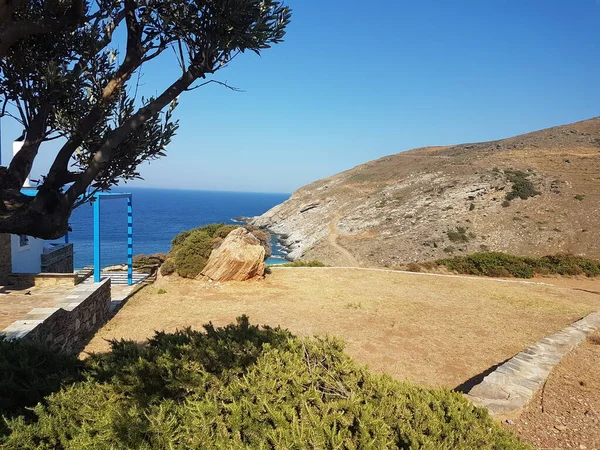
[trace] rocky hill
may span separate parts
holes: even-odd
[[[565,252],[600,258],[600,117],[497,141],[442,147],[420,148],[375,160],[301,188],[288,200],[253,220],[254,225],[265,226],[277,233],[286,235],[292,258],[319,259],[334,265],[393,266],[415,261],[421,261],[484,250],[535,256]]]

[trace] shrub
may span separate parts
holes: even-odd
[[[575,275],[600,276],[600,261],[571,255],[562,255],[546,256],[539,258],[522,257],[496,252],[481,252],[469,255],[438,260],[437,264],[444,265],[450,270],[465,274],[504,277],[511,276],[519,278],[531,278],[536,274],[545,275],[549,274],[568,275]]]
[[[474,233],[467,233],[467,229],[463,227],[458,227],[454,230],[448,230],[446,233],[450,241],[456,243],[465,243],[472,239],[476,237]]]
[[[506,207],[505,208],[510,206],[511,205],[510,201],[505,199],[502,203],[502,207]]]
[[[13,419],[7,422],[9,431],[2,444],[11,449],[47,448],[319,448],[450,448],[462,449],[485,448],[522,449],[529,448],[491,419],[486,411],[471,404],[460,394],[444,390],[425,389],[373,374],[358,366],[343,352],[343,344],[333,339],[297,339],[284,330],[250,326],[246,318],[240,318],[238,324],[222,328],[206,327],[206,333],[186,330],[171,334],[159,333],[143,348],[133,342],[112,342],[112,353],[90,357],[85,380],[52,395],[34,409],[36,420]]]
[[[160,269],[161,273],[163,276],[167,276],[171,275],[176,272],[176,267],[174,262],[173,259],[168,259],[161,265]]]
[[[165,262],[168,257],[168,255],[164,253],[156,253],[148,256],[148,259],[151,261],[155,261],[161,263]]]
[[[62,386],[78,379],[78,375],[81,364],[76,357],[59,352],[43,344],[31,342],[25,340],[9,341],[0,336],[0,413],[9,416],[20,414],[31,414],[24,408],[33,406],[42,400],[44,396],[56,391]]]
[[[240,227],[236,225],[221,225],[220,227],[216,229],[212,235],[212,237],[216,238],[220,238],[222,239],[226,238],[229,233],[234,230]]]
[[[183,277],[190,278],[194,278],[199,275],[204,268],[213,249],[213,238],[205,231],[195,230],[189,235],[177,249],[174,257],[174,261],[177,273]]]
[[[433,261],[427,261],[419,263],[421,267],[422,267],[427,270],[431,270],[437,268],[438,266],[437,262]]]
[[[134,267],[138,267],[147,265],[160,264],[164,262],[167,258],[167,255],[163,253],[157,253],[155,254],[147,255],[141,254],[135,255],[132,260]]]
[[[501,253],[491,252],[486,253],[481,252],[465,256],[461,256],[437,261],[440,265],[444,265],[450,270],[464,274],[479,275],[497,277],[512,276],[520,278],[529,278],[533,277],[533,272],[530,266],[524,262],[522,258],[517,257]]]
[[[296,260],[296,261],[285,263],[278,266],[283,267],[328,267],[323,262],[316,260],[305,261],[301,260]]]
[[[182,232],[171,241],[172,245],[170,255],[172,256],[175,269],[180,276],[190,278],[194,278],[199,275],[206,265],[213,249],[217,248],[228,234],[240,226],[234,225],[227,225],[220,223],[203,226],[195,229]],[[252,227],[248,226],[249,230],[258,238],[265,250],[265,259],[271,256],[270,238],[268,234],[256,227]]]
[[[133,267],[138,271],[143,273],[152,274],[156,272],[161,264],[167,259],[167,255],[163,253],[156,253],[158,254],[146,255],[140,254],[133,257]]]
[[[469,207],[469,211],[471,211],[475,210],[475,204],[473,203],[471,203]]]
[[[548,269],[550,273],[562,275],[582,275],[584,274],[589,277],[600,276],[600,261],[582,257],[566,254],[557,254],[559,255],[548,256],[544,256],[537,261],[538,267]]]
[[[421,272],[421,266],[417,263],[412,262],[414,263],[410,263],[406,266],[406,270],[412,272]]]
[[[579,201],[583,201],[585,199],[585,195],[579,194],[578,194],[574,196],[575,199]]]
[[[600,333],[596,332],[587,336],[587,341],[594,345],[600,345]]]
[[[506,200],[509,201],[518,198],[525,200],[531,197],[542,194],[536,190],[532,182],[528,179],[531,174],[518,170],[514,170],[506,169],[504,172],[509,182],[512,182],[512,190],[506,194]]]
[[[195,230],[188,230],[180,233],[175,237],[171,240],[171,251],[173,251],[185,241],[185,239]]]

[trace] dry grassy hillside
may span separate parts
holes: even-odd
[[[539,255],[566,252],[600,258],[600,117],[582,122],[548,129],[499,141],[443,147],[422,148],[379,159],[301,188],[287,201],[254,220],[255,224],[269,227],[275,232],[287,234],[295,258],[320,259],[331,264],[346,265],[386,266],[484,250],[499,251],[522,255]]]

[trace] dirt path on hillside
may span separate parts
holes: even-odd
[[[336,242],[339,235],[337,228],[337,224],[341,217],[338,213],[337,213],[329,224],[329,229],[330,233],[328,239],[330,245],[336,250],[342,254],[347,261],[347,267],[360,267],[360,264],[356,258],[347,250]]]

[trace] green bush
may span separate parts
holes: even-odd
[[[195,230],[184,240],[182,244],[177,247],[174,258],[174,263],[178,274],[183,277],[190,278],[194,278],[199,275],[204,268],[213,249],[213,238],[205,231]]]
[[[474,275],[492,276],[493,277],[514,276],[520,278],[529,278],[533,277],[533,272],[530,266],[518,257],[501,253],[491,252],[482,252],[473,254],[466,256],[460,256],[446,259],[438,260],[438,264],[444,265],[450,270],[460,273]]]
[[[170,255],[173,261],[174,266],[174,270],[169,266],[165,269],[166,273],[161,269],[161,273],[166,276],[176,271],[181,277],[194,278],[199,275],[206,265],[213,249],[217,248],[230,232],[240,227],[236,225],[226,225],[222,223],[217,223],[200,227],[195,229],[182,232],[171,241],[172,245]],[[270,236],[265,231],[253,226],[245,226],[260,242],[265,250],[265,259],[271,256]]]
[[[170,254],[174,267],[168,264],[164,271],[161,267],[161,274],[166,275],[172,274],[175,270],[181,277],[194,278],[199,275],[206,265],[213,249],[219,246],[222,241],[230,232],[239,227],[235,225],[226,225],[222,223],[216,223],[207,225],[191,230],[185,231],[176,236],[171,242],[172,245]]]
[[[535,189],[535,187],[529,179],[530,174],[519,170],[514,170],[506,169],[504,172],[509,182],[512,182],[512,190],[506,194],[506,200],[510,201],[516,198],[520,198],[525,200],[531,197],[540,195],[541,193]]]
[[[240,227],[236,225],[227,225],[223,223],[213,223],[190,230],[184,231],[171,240],[171,253],[175,252],[185,241],[189,237],[194,233],[203,232],[207,234],[212,238],[219,238],[223,239],[233,230]]]
[[[281,267],[328,267],[323,262],[316,260],[305,261],[301,260],[298,260],[290,262],[279,265]]]
[[[0,336],[0,414],[10,416],[18,414],[30,414],[24,409],[35,405],[43,399],[43,397],[57,390],[62,386],[77,380],[81,364],[76,357],[59,352],[45,345],[24,340],[8,341]]]
[[[171,251],[175,250],[176,248],[182,244],[185,240],[194,230],[188,230],[180,233],[175,237],[171,240]]]
[[[161,273],[163,276],[167,276],[171,275],[176,272],[176,267],[174,262],[173,259],[168,259],[161,265],[160,269]]]
[[[448,230],[446,233],[450,241],[456,243],[465,243],[472,239],[476,237],[474,233],[467,233],[467,229],[463,227],[458,227],[454,230]]]
[[[157,253],[149,255],[139,254],[134,256],[132,261],[133,263],[133,267],[142,267],[148,265],[155,265],[163,263],[167,259],[167,255],[163,253]]]
[[[171,334],[158,333],[145,347],[133,342],[112,342],[112,353],[92,357],[87,363],[86,379],[49,396],[44,403],[34,407],[35,420],[15,419],[7,421],[8,431],[0,444],[11,449],[51,448],[70,449],[90,448],[99,449],[126,448],[136,449],[241,448],[383,448],[522,449],[529,448],[492,420],[484,409],[473,406],[460,394],[444,390],[424,389],[367,372],[344,354],[342,344],[332,339],[296,339],[284,330],[249,326],[247,318],[239,318],[238,324],[222,328],[206,327],[206,333],[186,330]]]
[[[482,252],[469,255],[443,259],[436,261],[439,265],[444,265],[450,270],[465,274],[501,277],[531,278],[536,274],[545,275],[549,274],[568,275],[586,275],[590,277],[600,276],[600,261],[587,258],[563,254],[538,258],[522,257],[496,252]]]
[[[140,254],[133,257],[133,268],[142,273],[146,273],[151,275],[154,274],[159,267],[166,259],[167,255],[163,253],[158,253],[156,254],[148,255]]]
[[[240,227],[236,225],[225,225],[221,224],[221,226],[216,229],[212,235],[212,237],[216,238],[220,238],[222,239],[226,238],[229,233],[234,230]]]
[[[562,275],[584,275],[591,277],[600,276],[600,261],[582,257],[566,254],[558,254],[560,255],[544,256],[537,261],[538,267],[548,269],[550,273]]]

